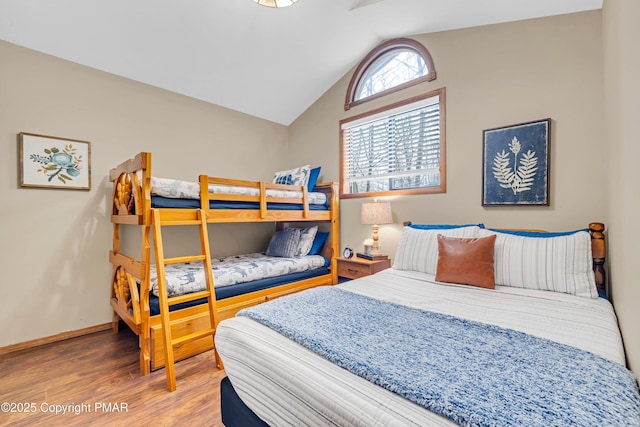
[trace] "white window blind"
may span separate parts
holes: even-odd
[[[440,100],[439,95],[428,98],[371,116],[348,122],[342,124],[343,138],[343,193],[354,194],[386,192],[390,191],[436,187],[440,186],[441,123]]]

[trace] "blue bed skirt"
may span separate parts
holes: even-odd
[[[216,299],[219,300],[255,291],[266,289],[301,280],[328,274],[331,271],[326,267],[285,275],[255,281],[226,286],[215,289]],[[156,315],[160,313],[159,304],[159,298],[150,292],[149,299],[150,312],[152,316]],[[206,298],[175,305],[170,307],[170,311],[177,310],[200,304],[206,303]]]
[[[153,195],[151,198],[151,208],[200,208],[200,199],[185,199],[169,198]],[[255,202],[216,201],[210,201],[210,209],[259,209],[259,203]],[[271,210],[303,210],[303,205],[292,203],[267,203],[267,208]],[[319,205],[318,204],[309,204],[309,210],[328,210],[328,204]]]
[[[221,411],[222,421],[225,427],[268,427],[268,425],[255,414],[240,398],[235,391],[228,377],[225,377],[220,384],[220,391]]]

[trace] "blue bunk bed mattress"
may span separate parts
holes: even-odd
[[[152,195],[151,200],[151,208],[191,208],[200,209],[200,199],[191,199],[171,198],[160,196]],[[255,202],[218,201],[210,201],[210,209],[259,209],[259,203]],[[271,203],[267,202],[267,208],[271,210],[303,210],[303,205],[294,203]],[[328,210],[328,204],[309,204],[309,210]]]
[[[323,267],[296,273],[292,273],[287,275],[274,277],[217,288],[215,289],[216,299],[220,300],[255,291],[266,289],[301,280],[328,274],[330,271],[328,267]],[[150,312],[152,316],[156,315],[160,313],[159,304],[159,298],[150,292],[149,299]],[[201,304],[206,303],[206,298],[201,299],[171,306],[170,311],[177,310]]]

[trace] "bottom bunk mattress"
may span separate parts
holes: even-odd
[[[263,253],[253,253],[249,254],[212,258],[212,267],[216,299],[222,299],[227,298],[321,275],[328,274],[328,260],[320,255],[310,255],[292,258],[268,256]],[[167,283],[167,291],[169,298],[206,289],[206,284],[203,266],[202,262],[168,264],[165,268],[165,275]],[[159,314],[158,285],[156,266],[152,265],[150,269],[150,307],[151,315]],[[170,307],[174,310],[200,304],[207,300],[198,300]]]
[[[293,273],[246,282],[238,283],[226,286],[215,287],[216,300],[220,300],[257,291],[271,288],[286,284],[331,274],[329,268],[325,266],[322,267],[315,268],[299,272]],[[149,299],[150,314],[153,316],[160,313],[160,304],[158,296],[150,292]],[[178,310],[192,306],[203,304],[207,302],[206,298],[196,300],[170,306],[170,311]]]
[[[404,425],[449,425],[462,424],[487,425],[483,420],[508,420],[494,425],[509,425],[515,415],[506,407],[520,398],[535,396],[554,405],[566,398],[576,425],[601,425],[602,408],[621,408],[615,416],[624,413],[627,417],[624,423],[608,418],[608,425],[640,425],[640,401],[634,377],[624,366],[625,357],[616,317],[610,303],[602,298],[588,298],[552,292],[498,286],[493,290],[435,282],[433,274],[389,269],[376,274],[332,287],[321,287],[252,308],[220,323],[214,340],[231,383],[243,402],[261,419],[270,425],[339,425],[343,426]],[[424,337],[448,334],[450,342],[459,341],[465,349],[454,354],[420,360],[420,354],[391,372],[401,376],[415,368],[414,363],[430,371],[431,380],[454,376],[452,384],[440,389],[426,390],[426,400],[440,404],[439,410],[429,410],[401,381],[390,388],[372,367],[395,365],[395,359],[386,354],[396,352],[398,361],[419,348],[426,349],[430,341]],[[452,360],[463,352],[479,356],[486,350],[499,348],[498,367],[506,360],[516,365],[521,358],[530,370],[533,351],[540,343],[551,346],[550,354],[543,345],[534,369],[538,387],[515,374],[516,381],[500,384],[482,395],[477,395],[478,385],[484,384],[477,371],[470,371]],[[355,321],[368,321],[376,333],[369,335],[357,327],[358,333],[338,344],[346,354],[364,340],[375,352],[351,359],[340,352],[322,347],[327,330]],[[316,306],[326,306],[320,318],[310,317],[311,308],[301,317],[309,320],[280,324],[262,316],[266,306],[286,317],[292,315],[286,304],[297,304],[303,294],[308,299],[317,294]],[[585,393],[583,381],[566,382],[562,390],[552,386],[574,368],[561,364],[554,351],[569,351],[568,365],[572,365],[575,353],[586,360],[587,371],[581,378],[598,378],[601,384]],[[511,344],[498,346],[493,341],[483,342],[488,333],[481,332],[472,338],[459,338],[475,328],[497,329],[525,340],[518,351],[510,352]],[[461,329],[423,328],[410,322],[414,315],[451,318],[465,326]],[[297,329],[287,329],[291,323],[312,323],[322,327],[303,345],[299,339]],[[565,414],[540,413],[524,408],[527,425],[547,425],[556,416]],[[477,401],[481,405],[490,398],[494,399],[484,410],[492,413],[464,418],[464,406]],[[398,333],[389,335],[383,326],[397,322],[400,316],[405,323]],[[374,315],[376,305],[389,304],[388,315]],[[415,348],[401,346],[405,328],[410,342],[415,339]],[[353,308],[344,318],[341,298]],[[333,301],[324,294],[327,290],[340,292]],[[579,413],[578,407],[585,409],[584,401],[596,402]],[[468,382],[459,381],[465,375]]]

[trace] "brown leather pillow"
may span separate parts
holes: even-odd
[[[438,259],[435,280],[442,282],[463,284],[491,289],[495,289],[494,264],[494,250],[496,235],[480,238],[455,238],[438,235]]]

